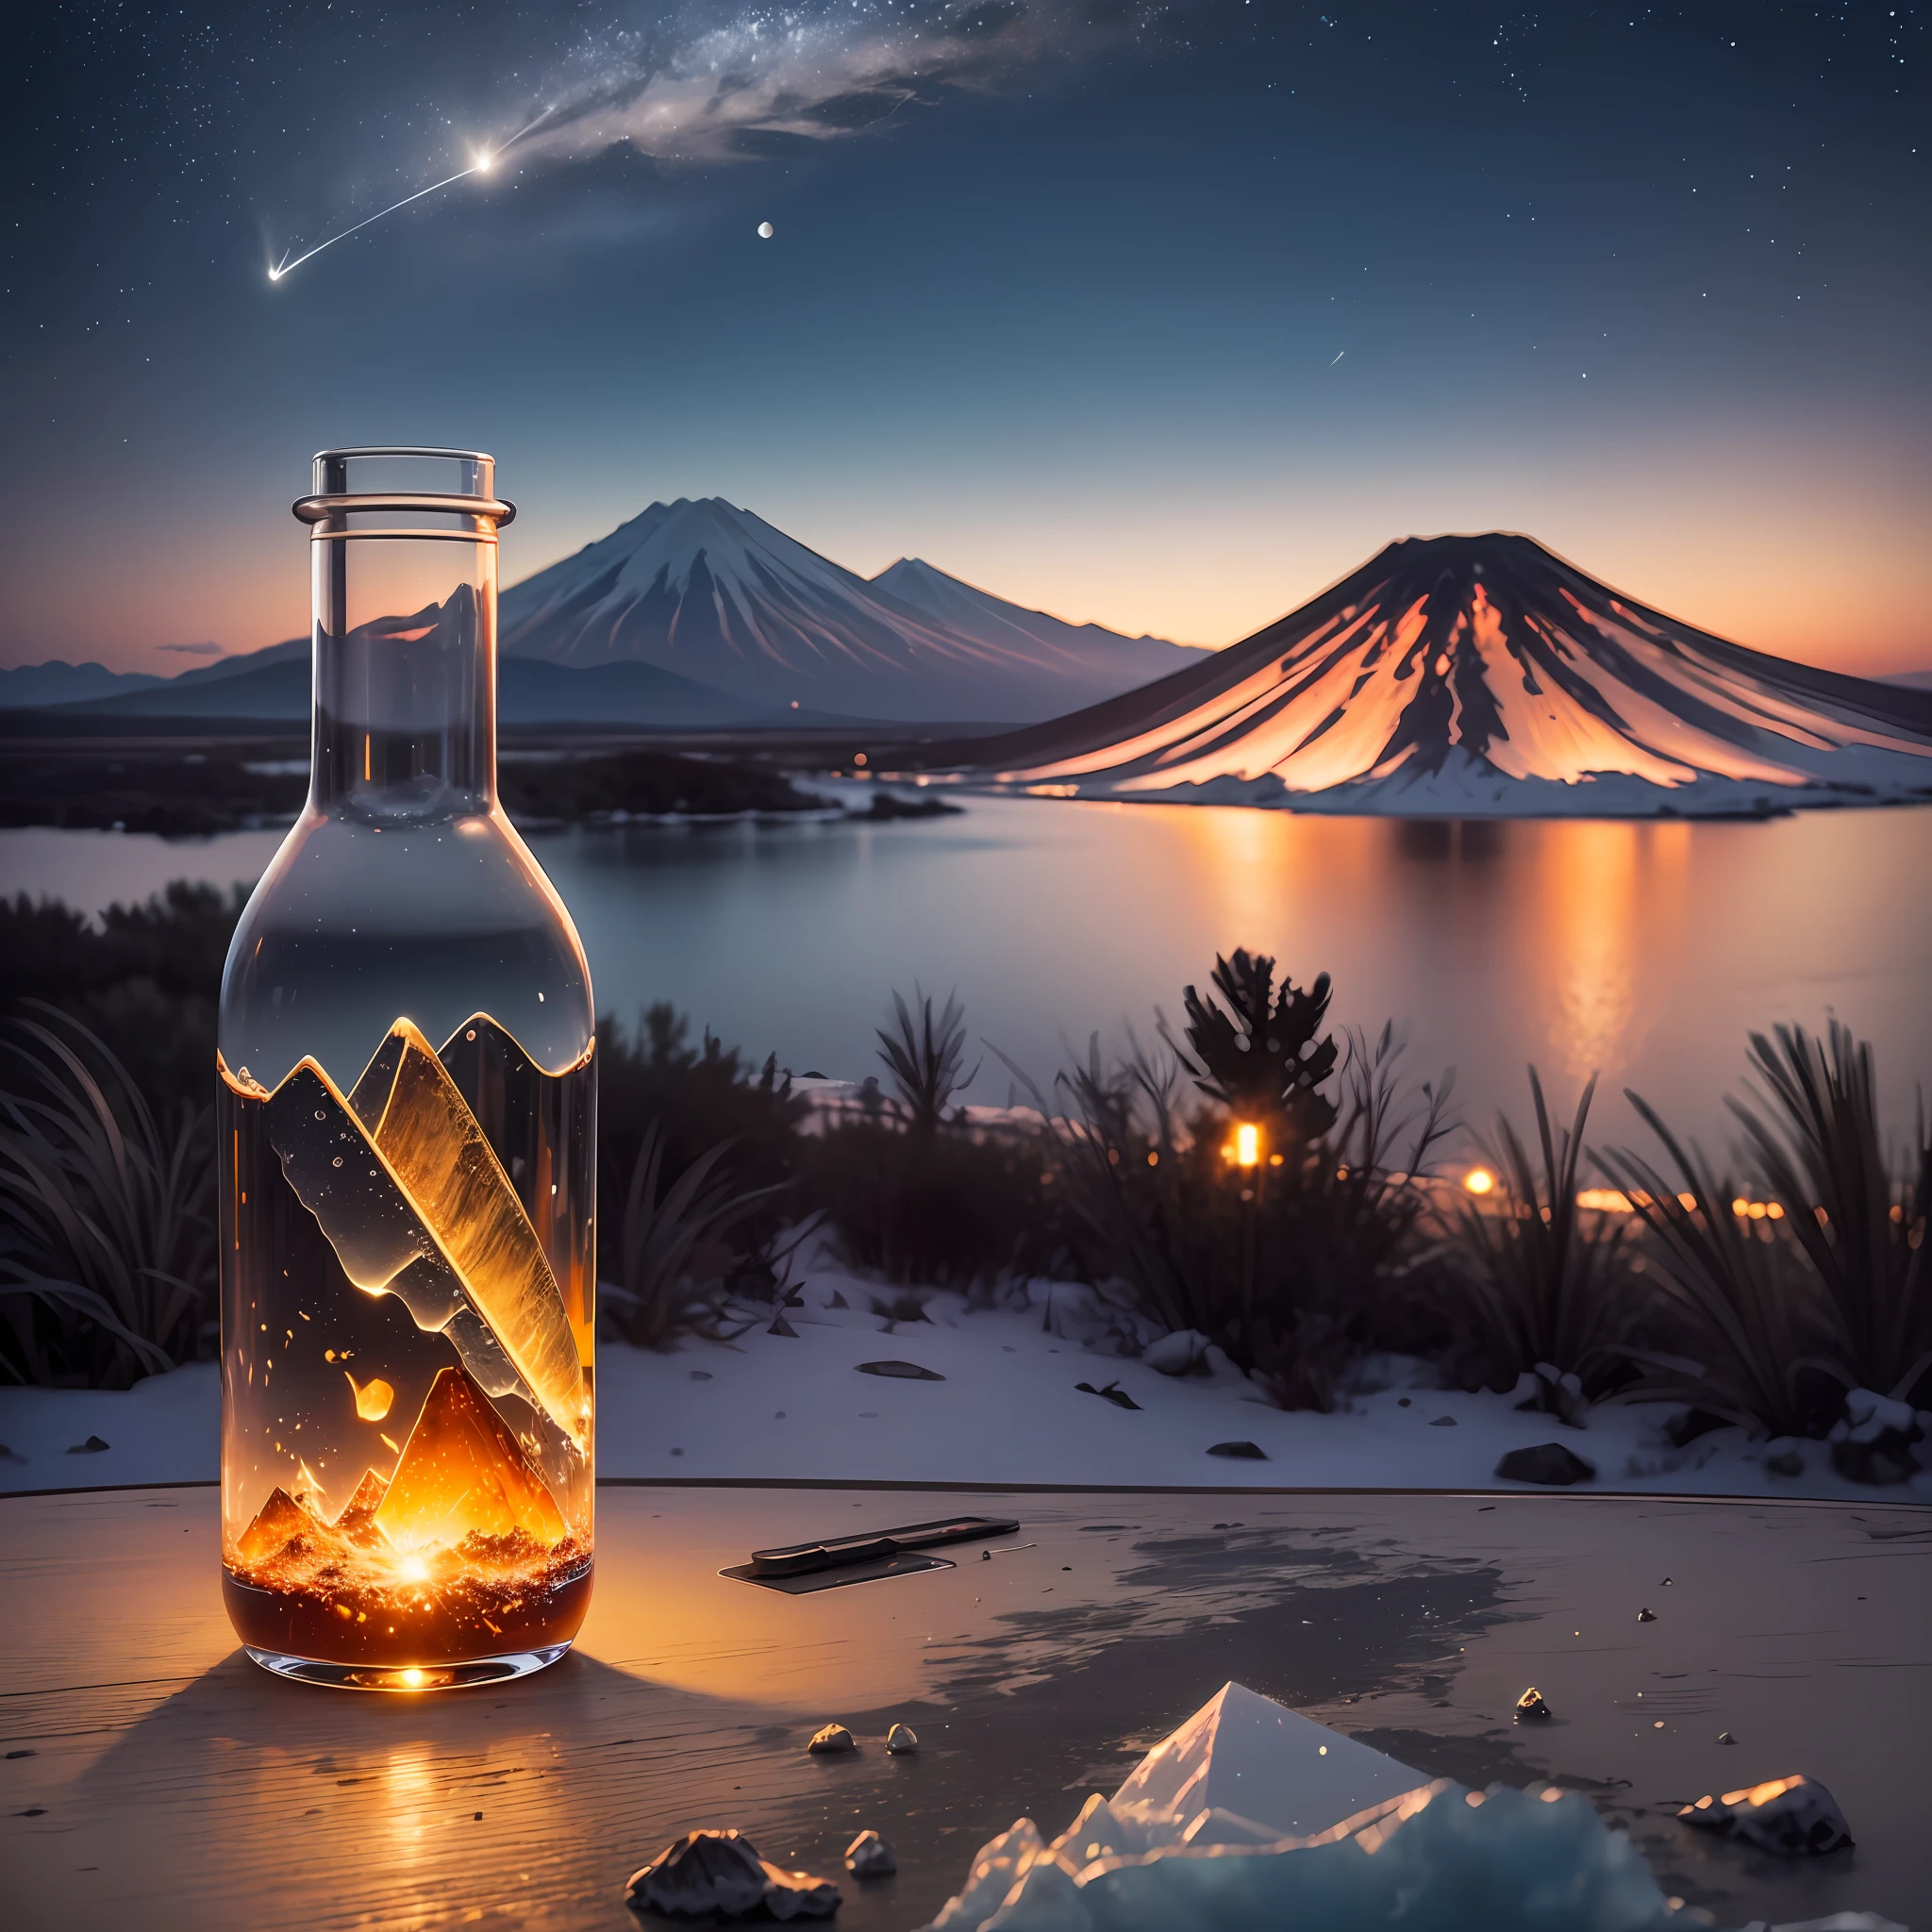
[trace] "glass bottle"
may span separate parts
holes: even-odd
[[[593,1004],[583,951],[567,910],[498,805],[495,788],[496,549],[514,507],[496,499],[491,457],[437,449],[325,451],[314,458],[314,493],[293,506],[311,534],[314,692],[310,796],[240,919],[223,976],[217,1073],[221,1174],[224,1591],[233,1624],[254,1660],[289,1676],[360,1689],[416,1690],[500,1680],[548,1665],[568,1648],[589,1604],[592,1551],[595,1108]]]

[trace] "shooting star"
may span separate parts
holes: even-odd
[[[1332,360],[1328,367],[1332,369],[1342,358],[1345,354],[1345,350],[1338,353],[1337,357]]]
[[[275,284],[320,253],[395,211],[474,175],[488,174],[506,152],[531,132],[555,110],[547,107],[537,117],[495,148],[475,149],[471,166],[418,191],[327,239],[291,259],[286,251],[281,261],[269,267],[267,279]]]

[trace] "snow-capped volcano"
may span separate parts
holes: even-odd
[[[1403,540],[1288,617],[1201,663],[1105,705],[971,747],[971,764],[1012,785],[1065,795],[1274,805],[1312,810],[1414,815],[1492,815],[1758,812],[1798,806],[1932,799],[1932,695],[1797,665],[1730,643],[1622,596],[1523,536],[1495,534]]]
[[[502,592],[499,637],[504,654],[579,667],[639,659],[764,706],[897,721],[1003,722],[1039,719],[1094,703],[1164,675],[1197,655],[1157,639],[1132,639],[1022,609],[907,559],[871,582],[818,555],[748,511],[715,498],[658,503],[596,543]]]

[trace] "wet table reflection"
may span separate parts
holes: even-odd
[[[612,1485],[600,1488],[596,1596],[575,1655],[527,1683],[435,1697],[387,1698],[280,1684],[242,1658],[220,1608],[217,1492],[197,1488],[18,1497],[0,1502],[1,1855],[14,1925],[625,1927],[624,1877],[685,1828],[740,1824],[770,1858],[840,1877],[847,1927],[918,1926],[957,1889],[976,1845],[1024,1813],[1058,1831],[1091,1790],[1112,1790],[1141,1753],[1233,1677],[1436,1775],[1524,1783],[1549,1775],[1586,1792],[1642,1844],[1665,1888],[1733,1924],[1866,1907],[1910,1924],[1932,1920],[1932,1884],[1919,1815],[1932,1781],[1932,1513],[1923,1508],[1607,1498],[1231,1492],[1041,1492]],[[1019,1518],[1017,1535],[945,1551],[955,1567],[791,1596],[717,1575],[755,1548],[880,1528],[958,1510]],[[1857,1850],[1794,1868],[1684,1832],[1671,1814],[1689,1798],[1796,1770],[1826,1783],[1851,1820]],[[841,1873],[840,1852],[865,1826],[896,1844],[901,1875],[862,1887]],[[806,1740],[834,1719],[862,1740],[855,1757],[808,1758]],[[1533,1682],[1557,1712],[1551,1724],[1514,1726],[1510,1707]],[[888,1757],[882,1740],[894,1720],[919,1731],[917,1757]]]

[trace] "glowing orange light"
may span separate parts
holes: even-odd
[[[420,1689],[428,1681],[428,1673],[419,1668],[412,1667],[404,1669],[397,1674],[399,1682],[407,1689]]]
[[[1467,1191],[1479,1196],[1488,1194],[1494,1191],[1496,1183],[1495,1177],[1487,1168],[1477,1167],[1473,1169],[1465,1175],[1463,1184]]]
[[[1237,1164],[1245,1169],[1255,1167],[1260,1159],[1259,1128],[1252,1124],[1237,1124],[1234,1158]]]

